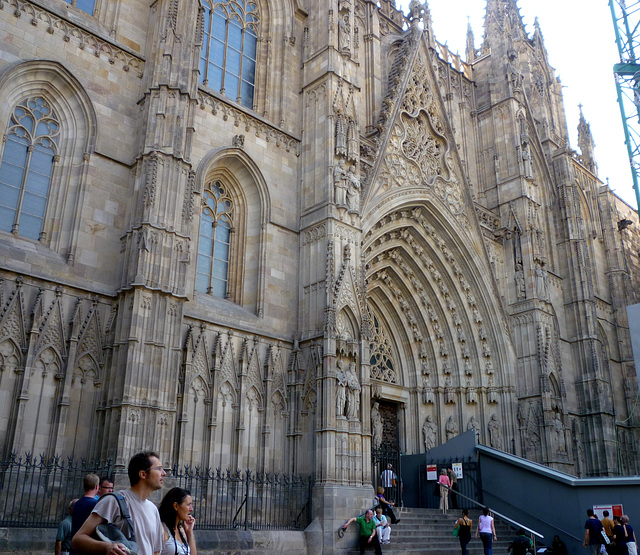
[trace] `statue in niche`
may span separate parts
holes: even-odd
[[[516,271],[515,276],[516,290],[517,300],[524,300],[526,297],[526,289],[525,278],[523,268],[521,264],[516,264]]]
[[[346,398],[347,379],[343,367],[343,360],[339,358],[336,364],[337,368],[337,373],[336,377],[337,381],[336,404],[336,416],[345,416]]]
[[[435,397],[433,389],[429,385],[427,380],[425,380],[422,391],[422,400],[423,404],[435,404]]]
[[[350,212],[357,212],[360,207],[360,180],[356,176],[355,171],[355,167],[351,166],[348,171],[347,175],[348,181],[348,188],[346,193],[347,207]]]
[[[454,390],[452,386],[452,381],[451,376],[447,376],[445,383],[445,403],[450,404],[455,404],[456,400],[456,395]]]
[[[566,452],[566,449],[564,433],[564,426],[560,418],[558,413],[554,414],[553,427],[553,441],[554,447],[557,452]]]
[[[476,404],[478,403],[478,399],[477,388],[473,387],[471,379],[470,378],[467,382],[467,403],[470,404]]]
[[[355,362],[350,362],[346,372],[347,384],[347,404],[346,411],[347,417],[356,418],[359,416],[360,402],[360,394],[361,388],[355,370]]]
[[[371,412],[372,434],[372,442],[374,448],[379,448],[382,442],[383,430],[383,423],[381,415],[379,411],[379,402],[374,402]]]
[[[357,161],[359,153],[358,138],[359,132],[355,120],[349,119],[347,130],[347,159],[353,162]]]
[[[536,277],[536,289],[537,295],[540,300],[547,300],[546,296],[545,275],[544,271],[540,263],[536,263],[535,275]]]
[[[336,119],[336,123],[335,152],[336,156],[343,156],[347,155],[346,141],[345,122],[345,117],[341,114],[337,114]]]
[[[479,430],[479,426],[475,415],[472,415],[468,422],[467,427],[467,431],[472,430]]]
[[[459,430],[457,422],[453,416],[449,416],[448,420],[447,420],[445,428],[446,436],[447,441],[448,441],[459,434]]]
[[[464,361],[464,367],[465,373],[467,376],[471,376],[472,374],[472,367],[471,362],[469,358],[466,358]]]
[[[492,375],[494,371],[492,363],[493,362],[489,359],[486,363],[485,368],[485,370],[488,375]]]
[[[334,167],[333,174],[335,190],[335,203],[339,206],[346,206],[347,198],[347,191],[349,187],[349,175],[345,168],[345,162],[342,158]]]
[[[436,426],[433,422],[431,415],[428,415],[424,421],[422,429],[425,451],[428,451],[436,445]]]
[[[502,425],[495,412],[491,417],[491,418],[488,424],[489,437],[490,441],[490,446],[496,449],[503,450]]]
[[[528,143],[525,143],[522,147],[522,157],[524,169],[524,174],[525,178],[532,178],[533,176],[531,156],[530,147]]]
[[[346,52],[350,52],[351,42],[351,27],[349,21],[349,12],[345,12],[343,16],[341,16],[338,22],[339,34],[339,50]]]
[[[425,357],[425,359],[422,360],[421,367],[422,374],[423,376],[427,376],[430,375],[430,370],[428,362]]]

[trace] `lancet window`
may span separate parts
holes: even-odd
[[[196,290],[218,297],[225,298],[229,296],[229,270],[232,235],[234,231],[234,215],[235,209],[234,202],[227,187],[219,180],[214,180],[206,184],[203,194],[203,208],[200,226],[196,283]]]
[[[374,336],[370,346],[370,375],[372,379],[378,380],[389,383],[397,383],[397,376],[394,363],[391,344],[385,331],[375,315],[373,319],[374,325]]]
[[[253,0],[226,0],[220,1],[204,0],[204,35],[200,63],[200,81],[206,86],[217,91],[249,108],[253,109],[258,36],[258,28],[260,21],[259,5]]]
[[[14,107],[5,136],[0,167],[0,230],[39,241],[42,236],[51,183],[57,157],[60,126],[58,119],[53,109],[43,97],[35,96],[23,100]]]

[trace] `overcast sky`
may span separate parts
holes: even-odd
[[[590,125],[595,144],[595,154],[600,179],[609,183],[614,192],[635,208],[636,200],[624,137],[612,68],[619,60],[608,0],[583,0],[579,2],[564,0],[517,0],[526,30],[532,37],[535,17],[538,18],[550,62],[562,82],[571,147],[577,151],[577,127],[579,119],[578,104],[582,104],[585,118]],[[483,25],[486,0],[429,0],[428,4],[431,12],[436,39],[464,57],[467,25],[469,21],[474,32],[476,48],[480,47],[484,30]],[[409,0],[396,0],[396,4],[407,13]]]

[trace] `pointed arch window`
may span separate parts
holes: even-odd
[[[380,324],[376,316],[373,317],[374,329],[374,338],[370,345],[370,374],[371,378],[388,383],[397,383],[397,376],[393,360],[391,344],[385,331]]]
[[[60,126],[57,116],[46,100],[40,96],[35,96],[19,102],[14,109],[5,135],[0,166],[0,230],[36,240],[43,239],[43,228],[52,178],[57,157]]]
[[[230,250],[232,235],[234,231],[234,202],[226,186],[220,180],[215,180],[206,184],[203,194],[203,208],[200,226],[196,283],[196,291],[207,293],[217,297],[225,298],[230,296],[229,283]]]
[[[95,0],[66,0],[66,2],[86,13],[93,15],[95,8]]]
[[[200,64],[200,82],[249,108],[253,108],[258,35],[258,26],[260,21],[259,6],[255,0],[225,0],[221,1],[205,0],[203,4],[204,8],[204,33]]]

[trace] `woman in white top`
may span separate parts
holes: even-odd
[[[197,555],[193,531],[195,520],[192,515],[193,509],[192,499],[189,491],[175,487],[168,491],[160,503],[159,512],[164,530],[164,540],[161,555]]]
[[[483,507],[483,513],[479,518],[478,527],[476,530],[475,538],[477,539],[479,533],[484,549],[484,555],[492,555],[492,541],[497,541],[497,538],[494,525],[494,519],[489,514],[489,507]]]

